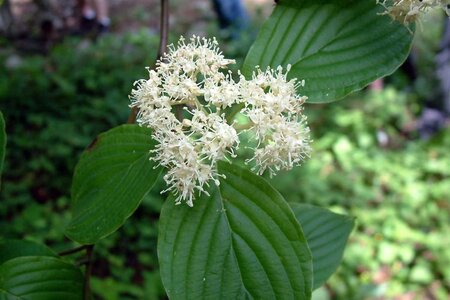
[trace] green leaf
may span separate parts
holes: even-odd
[[[305,204],[294,203],[290,203],[293,210],[304,231],[305,235],[313,257],[313,263],[314,289],[318,288],[325,283],[328,279],[336,270],[340,264],[348,238],[354,226],[354,219],[347,216],[334,213],[326,209]]]
[[[132,214],[137,208],[143,198],[151,189],[161,173],[161,168],[155,168],[154,162],[149,161],[150,151],[156,143],[151,139],[150,129],[140,127],[136,125],[122,125],[99,135],[83,154],[76,168],[73,180],[71,205],[72,213],[72,219],[66,229],[66,235],[73,240],[83,244],[92,244],[117,230]]]
[[[5,157],[6,149],[6,140],[7,140],[5,128],[5,123],[2,112],[0,110],[0,188],[1,186],[1,174],[3,169],[3,165]]]
[[[83,283],[83,276],[80,270],[71,264],[65,262],[57,258],[42,256],[27,256],[23,257],[18,257],[7,261],[0,265],[0,299],[21,299],[44,300],[78,300],[82,299]]]
[[[378,15],[384,9],[373,0],[337,0],[333,1],[317,0],[285,0],[277,4],[270,18],[266,21],[247,55],[243,67],[243,74],[249,77],[258,64],[263,70],[268,66],[275,68],[280,65],[286,67],[289,63],[293,66],[288,77],[301,79],[305,79],[305,86],[300,88],[298,92],[309,97],[308,102],[327,102],[337,100],[354,91],[361,89],[376,79],[390,74],[400,66],[409,54],[413,37],[412,30],[384,15]]]
[[[262,178],[242,168],[224,163],[219,163],[219,172],[227,177],[221,179],[219,188],[213,185],[210,190],[210,197],[204,195],[195,200],[193,208],[183,205],[175,206],[173,196],[165,202],[161,212],[158,243],[158,252],[162,280],[170,299],[310,299],[312,284],[312,266],[311,255],[301,228],[289,206],[278,192],[274,189]]]
[[[0,300],[19,300],[22,299],[18,297],[7,292],[0,289]]]
[[[2,239],[0,242],[0,264],[6,261],[16,257],[25,256],[56,256],[56,254],[49,248],[44,245],[32,241],[24,240],[6,239]]]

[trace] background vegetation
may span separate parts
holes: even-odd
[[[326,105],[308,105],[306,109],[313,134],[315,150],[311,159],[301,167],[270,180],[288,200],[327,207],[357,217],[357,228],[351,236],[342,265],[326,286],[315,295],[321,299],[447,299],[450,289],[450,225],[448,221],[450,208],[450,155],[450,131],[448,127],[426,141],[420,139],[415,125],[427,99],[435,95],[436,83],[433,77],[433,62],[442,29],[437,22],[427,22],[425,30],[419,32],[414,51],[419,70],[419,78],[411,83],[400,71],[389,78],[383,91],[363,91],[344,100]],[[63,230],[69,220],[68,205],[73,169],[82,151],[98,133],[125,122],[129,111],[127,98],[133,81],[146,76],[145,66],[150,64],[156,55],[158,38],[151,30],[133,28],[134,31],[108,34],[93,42],[85,39],[69,37],[53,47],[47,55],[22,53],[6,40],[1,40],[0,64],[3,70],[0,79],[0,107],[5,117],[8,136],[8,144],[1,191],[0,228],[3,237],[34,240],[45,243],[57,251],[69,248],[72,243],[64,237]],[[166,297],[160,281],[156,256],[157,218],[164,196],[157,193],[160,188],[147,197],[132,218],[115,234],[99,242],[96,248],[92,284],[95,295],[101,299],[156,299]],[[227,55],[242,61],[251,38],[222,42]],[[218,34],[211,18],[202,29],[212,35]],[[174,26],[173,35],[186,32],[184,26]]]

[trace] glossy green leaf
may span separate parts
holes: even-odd
[[[83,283],[83,275],[78,268],[57,258],[45,256],[26,256],[15,258],[7,261],[0,265],[0,299],[49,300],[78,300],[82,299]]]
[[[22,299],[9,293],[0,289],[0,300],[19,300]]]
[[[334,273],[340,264],[348,238],[354,226],[354,219],[347,216],[334,213],[326,209],[305,204],[294,203],[290,203],[293,210],[304,231],[305,235],[313,257],[314,289],[318,288],[325,283],[328,278]]]
[[[301,228],[289,206],[278,192],[274,189],[262,178],[242,168],[224,163],[220,163],[218,171],[227,177],[220,180],[220,187],[211,186],[210,197],[204,195],[195,200],[193,209],[184,204],[176,206],[172,196],[165,202],[161,212],[158,243],[158,251],[162,280],[170,299],[310,299],[312,284],[312,266],[311,255]]]
[[[136,209],[145,195],[150,191],[161,172],[161,168],[155,169],[155,162],[149,161],[150,151],[156,144],[151,138],[149,129],[140,127],[136,125],[122,125],[99,135],[83,154],[76,168],[73,180],[71,210],[72,208],[72,219],[66,229],[66,235],[73,240],[83,244],[91,244],[117,230]]]
[[[0,239],[0,264],[6,261],[16,257],[25,256],[56,256],[56,254],[49,248],[44,245],[31,241],[26,240],[6,239]]]
[[[6,140],[7,140],[5,128],[5,123],[2,112],[0,110],[0,188],[1,186],[1,174],[3,169],[3,165],[5,157],[6,149]]]
[[[408,55],[413,37],[412,30],[384,15],[378,15],[384,9],[373,0],[336,0],[332,1],[318,0],[280,0],[270,18],[266,21],[245,60],[243,68],[243,74],[249,77],[258,64],[261,68],[293,65],[288,78],[305,79],[305,86],[300,88],[298,92],[309,97],[309,102],[325,102],[337,100],[354,91],[361,89],[376,79],[390,74],[402,64]]]

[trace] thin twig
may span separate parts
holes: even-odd
[[[138,109],[135,105],[135,107],[132,107],[132,108],[127,121],[127,124],[134,124],[136,122],[136,118],[138,113]]]
[[[161,59],[161,58],[164,54],[166,52],[168,41],[169,19],[169,0],[161,0],[161,6],[160,27],[160,42],[157,60]]]
[[[169,20],[169,0],[161,0],[161,4],[160,27],[160,41],[159,48],[157,56],[157,60],[161,59],[166,51],[168,42]],[[127,123],[132,124],[136,122],[136,118],[139,110],[137,107],[133,107],[128,118]]]
[[[84,245],[74,248],[62,251],[57,254],[60,256],[64,256],[73,254],[81,251],[85,249],[86,249],[87,245]]]
[[[89,261],[87,258],[84,258],[80,260],[75,263],[75,265],[79,267],[79,266],[86,265],[90,262]]]
[[[90,298],[91,291],[90,290],[90,279],[92,271],[93,265],[93,260],[92,258],[94,245],[88,245],[86,248],[86,257],[87,261],[85,273],[84,282],[83,299],[85,300],[89,300]]]

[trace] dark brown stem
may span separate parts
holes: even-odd
[[[157,56],[157,60],[161,59],[166,51],[168,42],[169,20],[169,0],[161,0],[161,4],[160,27],[160,43],[158,52]],[[128,118],[127,123],[131,124],[135,123],[137,115],[139,110],[137,107],[133,107]]]
[[[134,124],[136,121],[137,114],[138,112],[138,108],[136,107],[132,107],[130,114],[127,121],[127,124]]]
[[[89,300],[91,292],[90,287],[90,279],[92,271],[93,265],[93,251],[94,245],[88,245],[86,248],[86,260],[87,258],[86,267],[84,280],[83,299],[85,300]]]
[[[161,0],[161,5],[160,26],[160,42],[157,60],[161,59],[165,52],[166,52],[168,41],[169,19],[169,0]]]
[[[59,256],[64,256],[73,254],[81,251],[87,248],[87,245],[83,245],[72,249],[65,250],[58,253]]]

